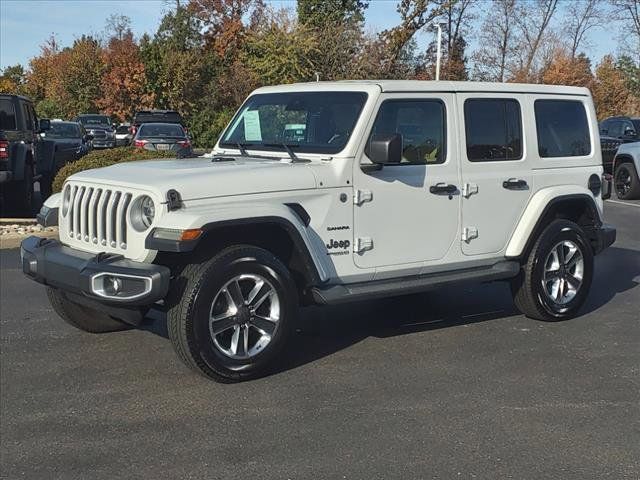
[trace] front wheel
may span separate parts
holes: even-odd
[[[213,258],[200,264],[190,265],[183,270],[176,284],[182,283],[183,287],[171,293],[167,320],[169,336],[178,355],[187,366],[208,377],[220,382],[235,382],[255,378],[267,372],[279,358],[292,329],[298,305],[297,290],[288,269],[271,253],[263,249],[250,246],[234,246],[224,250]]]
[[[564,320],[575,316],[586,299],[592,281],[594,266],[593,251],[582,229],[575,223],[565,220],[554,220],[541,234],[531,250],[526,263],[518,276],[511,283],[512,294],[517,308],[528,317],[548,321]]]

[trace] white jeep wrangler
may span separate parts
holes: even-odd
[[[67,322],[90,333],[115,330],[139,323],[151,306],[167,311],[168,333],[178,355],[192,369],[219,381],[238,381],[265,374],[283,352],[300,304],[330,304],[411,293],[468,281],[510,280],[516,306],[530,318],[560,320],[575,316],[587,296],[594,272],[594,256],[615,241],[615,230],[602,222],[603,201],[612,186],[603,180],[597,121],[589,91],[581,88],[534,85],[407,81],[353,81],[264,87],[253,92],[234,117],[209,158],[132,162],[75,174],[65,184],[60,195],[50,199],[40,216],[43,223],[59,222],[60,241],[30,237],[22,243],[23,271],[46,286],[53,309]]]

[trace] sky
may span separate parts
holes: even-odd
[[[61,46],[70,46],[74,40],[84,34],[99,34],[103,32],[106,19],[113,13],[126,15],[131,19],[133,32],[138,36],[155,31],[163,15],[174,3],[163,0],[0,0],[0,69],[19,63],[26,66],[30,58],[38,55],[41,44],[53,33]],[[396,10],[397,0],[370,0],[369,7],[366,12],[366,29],[380,31],[393,26],[399,23],[399,16]],[[617,42],[605,28],[592,31],[590,41],[589,56],[597,62],[605,53],[616,52]],[[282,7],[295,8],[295,0],[266,1],[277,8]],[[432,40],[432,33],[426,31],[417,37],[420,47],[425,48],[428,42]],[[475,45],[475,41],[472,37],[469,42],[471,50]]]

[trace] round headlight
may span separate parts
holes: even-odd
[[[151,197],[144,195],[137,199],[131,211],[131,222],[134,228],[139,231],[144,231],[150,227],[153,222],[155,215],[155,205]]]
[[[62,204],[62,215],[65,216],[67,215],[69,209],[71,196],[71,186],[67,185],[64,190]]]

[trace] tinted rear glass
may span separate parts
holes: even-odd
[[[83,116],[78,118],[78,120],[81,124],[86,126],[89,125],[106,125],[104,124],[110,125],[111,123],[109,116],[99,115],[89,115]]]
[[[178,112],[140,112],[135,115],[134,124],[139,125],[145,123],[151,123],[155,122],[164,123],[182,123],[182,118]]]
[[[467,150],[467,157],[471,162],[488,161],[494,161],[517,160],[522,158],[522,135],[520,105],[515,99],[470,99],[465,101],[464,107]]]
[[[184,133],[183,129],[178,125],[149,124],[146,124],[141,126],[138,137],[183,137]]]
[[[536,100],[534,105],[535,111],[539,155],[544,158],[584,156],[591,154],[591,145],[589,127],[585,108],[583,102],[568,100]],[[609,127],[609,135],[611,135],[611,127]]]
[[[14,106],[12,101],[8,99],[0,99],[0,130],[16,130],[16,118]]]

